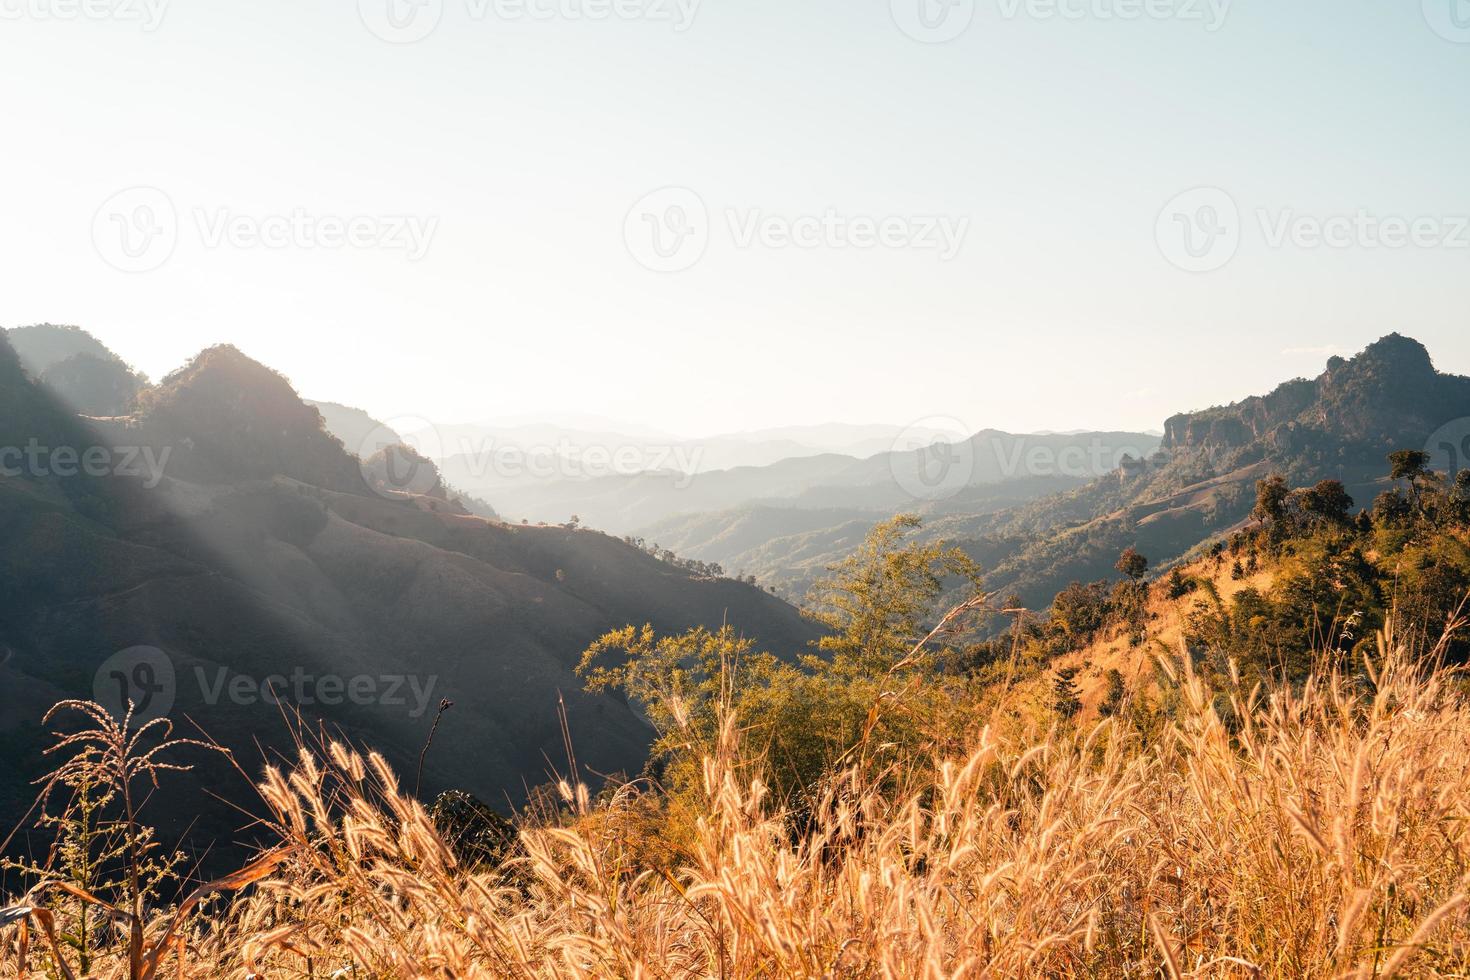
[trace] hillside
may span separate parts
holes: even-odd
[[[1209,603],[1232,604],[1245,590],[1270,591],[1278,570],[1270,565],[1246,576],[1235,578],[1228,563],[1221,564],[1207,558],[1180,565],[1180,573],[1198,586],[1188,597],[1174,598],[1162,587],[1152,589],[1146,605],[1147,641],[1136,645],[1126,628],[1112,626],[1080,648],[1046,661],[1044,670],[1035,671],[1017,683],[1003,711],[1045,713],[1054,699],[1054,679],[1058,671],[1073,670],[1080,703],[1077,719],[1081,725],[1101,719],[1108,694],[1108,672],[1117,670],[1132,697],[1158,700],[1159,692],[1167,687],[1167,677],[1158,673],[1159,658],[1169,662],[1179,660],[1190,647],[1188,618]]]
[[[1120,433],[1017,437],[991,432],[976,434],[973,479],[953,493],[932,501],[901,490],[915,485],[918,462],[889,454],[853,464],[790,497],[702,513],[682,513],[639,528],[636,534],[688,557],[715,562],[798,599],[825,567],[842,558],[873,523],[901,510],[923,515],[928,536],[959,545],[985,568],[990,590],[1018,594],[1030,608],[1042,609],[1069,583],[1107,577],[1121,550],[1134,545],[1158,567],[1168,567],[1209,539],[1239,524],[1251,510],[1257,480],[1276,472],[1298,486],[1336,478],[1363,504],[1384,488],[1383,459],[1393,449],[1424,447],[1447,424],[1455,443],[1470,433],[1470,425],[1453,426],[1470,417],[1470,379],[1438,373],[1421,343],[1392,333],[1350,359],[1333,357],[1318,378],[1288,381],[1269,394],[1169,418],[1162,440]],[[1105,465],[1087,473],[1043,473],[1016,478],[1014,462],[1039,446],[1057,461],[1068,446],[1106,446]],[[1450,465],[1446,447],[1430,446],[1441,469]],[[806,508],[806,514],[783,513],[789,508]],[[1131,442],[1136,452],[1116,451]]]
[[[47,323],[0,330],[31,378],[38,378],[51,368],[77,355],[87,355],[100,360],[114,360],[118,357],[91,334],[79,327],[71,325],[57,325]]]
[[[1406,484],[1354,517],[1338,486],[1289,489],[1214,555],[1149,584],[1139,575],[1055,607],[1048,621],[1017,614],[1017,641],[971,650],[913,648],[902,607],[936,597],[920,568],[942,555],[884,532],[855,567],[849,618],[832,637],[850,645],[827,666],[773,663],[724,630],[640,641],[632,629],[609,640],[637,648],[604,679],[640,689],[663,737],[647,776],[600,794],[574,785],[505,821],[453,796],[427,809],[386,766],[331,738],[268,773],[262,801],[272,815],[251,864],[220,886],[232,894],[198,912],[196,936],[163,951],[191,975],[294,974],[302,958],[395,976],[422,975],[425,962],[453,977],[547,976],[964,976],[1108,976],[1283,976],[1463,976],[1470,961],[1464,828],[1470,717],[1462,666],[1470,646],[1445,620],[1470,589],[1470,472],[1454,480],[1395,465]],[[38,905],[33,892],[0,909],[0,924],[78,921],[77,903]],[[94,937],[96,975],[118,975],[130,951],[126,932],[114,928]],[[64,957],[14,928],[0,935],[3,962]],[[788,758],[815,767],[793,794]],[[165,907],[147,933],[158,936],[174,910]],[[874,643],[868,667],[851,655]]]
[[[1102,432],[1020,435],[985,429],[959,444],[920,450],[890,450],[862,459],[833,454],[791,458],[771,465],[692,474],[669,470],[585,479],[551,478],[531,481],[509,478],[484,456],[457,456],[444,462],[445,475],[454,485],[481,492],[508,518],[562,523],[575,513],[584,524],[618,534],[632,534],[673,548],[685,557],[714,562],[755,575],[759,582],[798,593],[809,576],[790,572],[787,546],[800,547],[824,561],[841,559],[854,520],[871,525],[898,512],[981,515],[1082,485],[1111,469],[1121,460],[1155,452],[1160,438],[1141,433]],[[798,531],[815,536],[807,541],[781,543],[780,538]],[[807,511],[806,515],[780,514],[786,508]],[[739,535],[725,533],[732,524],[742,526]]]
[[[130,368],[125,362],[89,333],[78,327],[39,324],[0,331],[9,341],[29,376],[44,386],[72,411],[89,416],[119,416],[132,411],[140,394],[147,386],[147,379]]]
[[[1161,452],[1119,469],[1083,487],[975,520],[959,518],[936,521],[931,530],[976,551],[998,550],[1004,557],[987,568],[992,589],[1017,592],[1034,608],[1042,608],[1067,583],[1105,577],[1122,549],[1134,545],[1158,567],[1180,559],[1202,542],[1241,523],[1253,506],[1255,481],[1276,472],[1298,487],[1326,479],[1340,480],[1360,505],[1371,501],[1384,484],[1383,460],[1390,451],[1425,447],[1433,434],[1448,424],[1470,417],[1470,378],[1438,373],[1421,343],[1392,333],[1351,359],[1333,358],[1319,377],[1286,382],[1270,394],[1169,419]],[[1440,451],[1435,462],[1443,468],[1449,462]]]
[[[921,514],[933,528],[945,528],[997,512],[1047,497],[1063,489],[1085,485],[1085,478],[1064,475],[1047,475],[1009,479],[961,490],[952,497],[935,502],[887,498],[878,508],[800,506],[803,502],[826,492],[827,488],[812,491],[793,501],[774,501],[714,512],[675,516],[639,530],[637,536],[688,557],[715,562],[738,574],[754,576],[758,583],[776,588],[783,594],[799,601],[827,567],[846,557],[876,523],[901,510]],[[1003,553],[976,540],[964,544],[987,567]]]
[[[1003,637],[974,647],[969,661],[986,677],[1021,680],[1008,694],[1006,711],[1013,715],[1055,712],[1084,722],[1127,709],[1131,722],[1146,729],[1157,716],[1170,710],[1169,693],[1180,679],[1159,670],[1160,662],[1185,661],[1211,685],[1293,685],[1333,670],[1357,677],[1378,651],[1377,636],[1387,634],[1416,658],[1463,665],[1470,657],[1464,614],[1470,590],[1470,469],[1451,474],[1403,464],[1403,453],[1379,467],[1401,477],[1360,512],[1335,480],[1290,490],[1285,483],[1264,485],[1249,523],[1154,581],[1118,579],[1068,587],[1041,615],[1018,614]]]
[[[306,404],[316,409],[322,417],[325,429],[341,441],[348,451],[361,455],[381,447],[376,443],[383,441],[398,443],[403,441],[402,435],[360,409],[338,403],[306,400]]]
[[[388,471],[390,462],[388,448],[407,444],[404,436],[360,409],[333,402],[308,401],[304,402],[320,413],[324,430],[337,438],[348,452],[370,462],[373,469],[370,480],[381,484],[392,483],[396,477]],[[455,501],[467,513],[488,519],[498,519],[498,513],[491,504],[444,482],[437,464],[417,453],[414,464],[434,473],[433,484],[442,499]]]
[[[438,497],[372,490],[363,469],[281,377],[229,347],[210,349],[147,393],[139,413],[123,419],[79,421],[23,375],[15,352],[0,342],[0,445],[98,448],[115,464],[99,476],[30,470],[0,476],[0,526],[8,546],[0,563],[0,639],[12,653],[0,670],[0,743],[34,747],[41,714],[56,699],[104,695],[115,680],[98,668],[121,651],[154,647],[153,675],[165,680],[175,720],[193,717],[246,758],[285,739],[280,711],[258,696],[267,678],[339,678],[307,682],[307,713],[355,738],[369,738],[404,770],[415,761],[441,697],[455,702],[438,731],[425,776],[426,789],[461,787],[495,803],[519,797],[565,759],[558,709],[563,702],[579,760],[595,772],[636,771],[649,743],[648,727],[624,702],[587,698],[570,670],[590,639],[625,622],[652,622],[662,630],[731,622],[778,648],[799,650],[816,632],[793,608],[757,589],[727,580],[699,579],[598,532],[505,525],[467,515]],[[15,824],[41,760],[28,751],[0,756],[0,822]],[[235,818],[215,807],[203,818],[212,832],[227,840]],[[361,677],[360,697],[342,692]]]

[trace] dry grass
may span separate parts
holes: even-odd
[[[1321,676],[1296,693],[1231,692],[1240,726],[1228,732],[1211,705],[1216,696],[1186,671],[1178,675],[1186,707],[1166,736],[1145,746],[1107,722],[1078,733],[1059,730],[1029,743],[984,731],[965,755],[908,775],[913,791],[888,800],[850,773],[830,787],[817,831],[797,838],[760,785],[743,781],[738,728],[727,718],[719,751],[703,765],[708,804],[689,850],[670,872],[634,866],[630,855],[648,851],[616,816],[645,807],[629,790],[596,808],[580,788],[564,787],[579,819],[522,833],[525,855],[512,874],[461,869],[420,805],[406,796],[383,761],[336,745],[303,754],[294,771],[268,771],[262,786],[285,856],[272,875],[210,921],[193,921],[164,971],[192,977],[863,977],[1365,977],[1464,975],[1470,968],[1470,923],[1465,906],[1470,872],[1470,706],[1453,671],[1414,669],[1403,652],[1389,650],[1372,666],[1368,683]],[[14,927],[0,931],[0,972],[16,970],[19,941]],[[38,977],[51,965],[45,950],[30,948],[27,966]],[[94,973],[126,977],[127,963],[115,958]],[[161,909],[152,930],[171,920]]]

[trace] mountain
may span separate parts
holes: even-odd
[[[933,429],[832,424],[737,432],[684,440],[642,428],[617,424],[596,425],[596,419],[581,427],[549,421],[508,420],[500,423],[422,425],[404,433],[405,439],[436,461],[462,457],[464,468],[475,467],[475,487],[486,490],[549,482],[555,479],[586,480],[604,476],[627,476],[648,471],[667,471],[690,474],[775,465],[789,459],[829,455],[865,458],[891,449],[903,438],[937,439],[945,434]]]
[[[729,621],[776,649],[800,650],[817,632],[795,609],[757,588],[724,579],[699,578],[601,533],[564,528],[511,526],[470,516],[443,497],[369,483],[373,468],[349,453],[281,376],[227,346],[210,349],[145,393],[137,412],[121,419],[80,419],[27,377],[13,348],[0,340],[0,447],[38,446],[34,457],[0,454],[0,641],[9,651],[0,669],[0,745],[17,751],[0,752],[0,822],[16,823],[28,803],[39,757],[29,751],[45,741],[40,718],[47,705],[66,697],[120,697],[123,690],[172,704],[171,718],[193,718],[247,763],[260,752],[290,751],[281,709],[268,701],[273,688],[322,724],[383,748],[400,772],[413,772],[440,698],[455,702],[436,735],[425,773],[425,790],[460,787],[494,803],[519,797],[565,757],[559,711],[564,710],[579,761],[593,772],[637,770],[650,739],[649,727],[627,703],[584,696],[572,669],[585,645],[608,629],[645,621],[666,632]],[[238,817],[224,808],[154,815],[172,831],[197,818],[204,834],[231,841]],[[249,789],[203,754],[212,781],[232,802],[249,798]]]
[[[1020,435],[986,429],[963,441],[888,452],[833,469],[781,499],[774,495],[724,510],[675,514],[638,529],[635,535],[689,558],[716,563],[794,598],[801,598],[828,566],[844,558],[873,525],[901,511],[923,516],[931,529],[943,527],[960,538],[971,537],[973,526],[994,514],[1077,488],[1127,462],[1130,466],[1158,451],[1161,437],[1141,433],[1089,431]],[[991,541],[969,542],[973,556],[987,565],[1010,552]],[[702,475],[697,482],[719,478]]]
[[[876,523],[904,510],[925,517],[930,529],[973,520],[1084,484],[1083,478],[1044,475],[1009,479],[964,490],[945,500],[886,499],[876,507],[813,507],[768,503],[748,505],[723,511],[673,516],[636,532],[637,537],[688,558],[717,563],[740,576],[748,576],[794,600],[800,600],[826,569],[851,553]],[[972,556],[988,565],[995,555],[971,542]]]
[[[1005,554],[986,579],[991,588],[1017,591],[1039,609],[1070,582],[1106,577],[1122,548],[1135,546],[1159,566],[1165,566],[1245,520],[1254,504],[1256,480],[1277,472],[1299,487],[1325,479],[1340,479],[1362,507],[1384,487],[1385,456],[1396,450],[1430,448],[1445,469],[1447,446],[1460,447],[1470,432],[1470,378],[1439,373],[1423,344],[1394,332],[1351,359],[1333,357],[1318,378],[1289,380],[1268,394],[1168,419],[1161,453],[1123,467],[1079,489],[1004,511],[978,521],[938,522],[931,531]]]
[[[1422,343],[1391,333],[1351,359],[1333,357],[1318,378],[1290,380],[1265,395],[1171,417],[1160,438],[1113,433],[1017,436],[979,432],[962,451],[944,450],[943,458],[970,478],[925,479],[937,460],[931,454],[886,454],[823,476],[788,500],[751,502],[728,510],[673,515],[636,530],[638,535],[690,558],[717,563],[798,598],[826,566],[842,558],[876,520],[906,509],[925,517],[925,535],[961,546],[986,570],[989,590],[1020,595],[1030,608],[1043,609],[1068,583],[1111,577],[1119,553],[1135,546],[1158,568],[1168,566],[1245,520],[1255,502],[1255,481],[1277,472],[1297,486],[1338,478],[1362,506],[1384,488],[1384,457],[1398,448],[1427,448],[1440,469],[1458,469],[1470,455],[1470,379],[1438,372]],[[1090,466],[1062,466],[1063,458],[1076,464],[1078,446],[1087,451]],[[941,491],[925,499],[926,481]]]
[[[27,373],[58,397],[60,401],[79,414],[94,416],[117,416],[131,412],[148,381],[90,334],[78,327],[40,324],[0,331],[7,338]]]
[[[820,456],[789,459],[763,467],[746,467],[706,474],[692,474],[670,469],[601,476],[589,479],[557,477],[505,480],[505,467],[519,464],[503,461],[497,464],[500,475],[485,474],[486,458],[458,456],[441,463],[446,479],[491,499],[508,520],[560,523],[577,514],[584,524],[616,534],[625,534],[675,513],[724,509],[750,500],[796,496],[805,489],[846,469],[855,461],[845,456]]]
[[[689,474],[772,465],[788,459],[821,455],[826,451],[786,439],[755,439],[738,436],[722,436],[693,440],[659,438],[608,430],[569,429],[549,424],[528,424],[510,427],[474,425],[439,425],[406,432],[406,438],[435,459],[459,458],[475,470],[476,486],[485,491],[502,487],[523,487],[556,479],[583,480],[606,476],[631,475],[647,471],[665,471]]]
[[[1019,435],[988,429],[960,442],[928,442],[922,437],[866,459],[831,454],[790,458],[771,465],[693,474],[672,469],[581,479],[553,476],[521,483],[488,477],[485,470],[496,470],[496,461],[484,456],[451,458],[442,463],[446,477],[457,485],[490,497],[506,518],[560,523],[575,514],[586,524],[617,534],[652,534],[661,523],[680,516],[716,512],[758,504],[816,509],[864,510],[880,520],[902,510],[973,506],[984,512],[1001,484],[1024,489],[1023,500],[1079,485],[1113,468],[1119,460],[1155,452],[1160,439],[1139,433],[1085,432],[1068,435]]]
[[[46,323],[14,328],[2,331],[27,373],[33,378],[38,378],[52,367],[76,355],[83,354],[102,360],[114,360],[118,357],[90,333],[77,326]]]
[[[889,450],[904,437],[914,437],[932,441],[957,435],[934,427],[904,427],[893,425],[859,425],[830,423],[821,425],[789,426],[726,434],[718,438],[725,441],[755,443],[777,442],[803,446],[811,453],[831,453],[862,458],[867,458]]]
[[[360,409],[333,402],[304,402],[318,411],[327,432],[336,437],[347,451],[361,457],[373,471],[369,478],[369,483],[392,484],[395,478],[387,470],[393,454],[388,451],[395,447],[405,447],[404,458],[408,457],[407,449],[412,449],[412,440]],[[497,519],[499,515],[491,505],[444,482],[437,464],[415,449],[412,453],[413,465],[425,473],[433,473],[431,485],[436,488],[436,495],[445,500],[453,500],[469,514],[490,519]]]
[[[377,420],[363,410],[338,403],[306,400],[306,404],[316,409],[321,416],[326,430],[339,439],[347,450],[361,456],[368,455],[382,448],[382,443],[393,444],[405,442],[404,437],[384,423]]]

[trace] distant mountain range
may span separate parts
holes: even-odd
[[[957,543],[983,566],[987,587],[1043,609],[1067,583],[1110,576],[1119,552],[1134,545],[1159,569],[1181,560],[1246,519],[1257,479],[1279,471],[1295,486],[1335,477],[1364,505],[1383,487],[1387,452],[1427,446],[1458,467],[1470,453],[1470,379],[1437,372],[1422,344],[1393,333],[1351,359],[1333,358],[1319,378],[1289,381],[1267,395],[1169,418],[1162,432],[976,433],[964,439],[928,428],[818,427],[723,436],[704,443],[727,468],[650,461],[660,435],[526,422],[405,432],[346,405],[303,401],[281,376],[230,347],[212,348],[154,386],[80,329],[41,325],[0,335],[0,668],[0,823],[16,819],[28,803],[42,712],[57,699],[154,690],[244,755],[287,746],[277,708],[260,703],[261,686],[307,675],[308,717],[383,748],[400,771],[412,772],[441,697],[454,701],[427,760],[426,788],[461,787],[494,802],[519,797],[563,757],[561,707],[587,771],[631,770],[642,762],[650,731],[635,709],[615,699],[585,697],[571,667],[586,644],[606,629],[647,622],[664,631],[731,622],[777,653],[796,653],[817,635],[813,622],[767,591],[727,578],[704,577],[647,553],[653,544],[800,599],[814,578],[849,553],[875,523],[901,511],[921,514],[926,535]],[[630,472],[568,472],[611,439],[624,440]],[[550,473],[516,471],[514,453],[556,446]],[[198,817],[216,835],[234,819],[223,807]]]
[[[1470,378],[1439,373],[1422,343],[1394,333],[1379,340],[1351,359],[1333,357],[1320,377],[1286,382],[1270,393],[1230,405],[1177,415],[1168,420],[1161,452],[1075,490],[988,515],[936,520],[929,532],[958,540],[975,553],[989,558],[987,584],[998,590],[1015,590],[1038,609],[1070,582],[1108,576],[1121,549],[1135,545],[1160,568],[1243,523],[1255,502],[1255,481],[1277,472],[1297,487],[1328,479],[1341,480],[1362,507],[1386,487],[1387,454],[1400,449],[1427,449],[1437,455],[1436,466],[1452,471],[1464,465],[1464,447],[1457,462],[1447,457],[1446,441],[1459,445],[1470,436]]]
[[[554,479],[580,479],[663,470],[687,474],[772,465],[789,459],[825,455],[865,458],[890,449],[901,440],[965,436],[929,427],[833,424],[778,428],[715,435],[692,439],[657,433],[642,427],[595,424],[596,420],[581,420],[575,425],[517,420],[499,423],[426,425],[423,420],[412,420],[403,433],[408,442],[437,461],[459,459],[455,465],[465,470],[476,467],[475,486],[487,489],[529,482],[528,477],[544,483]],[[497,465],[497,453],[511,460],[529,456],[527,467]],[[532,464],[550,465],[550,474],[524,473]]]
[[[988,589],[1017,594],[1032,608],[1044,608],[1068,583],[1108,577],[1121,550],[1137,546],[1159,569],[1245,521],[1254,502],[1256,480],[1277,472],[1299,487],[1327,478],[1342,480],[1362,507],[1385,487],[1386,454],[1401,448],[1426,449],[1436,454],[1436,467],[1453,471],[1470,459],[1470,379],[1438,372],[1420,342],[1392,333],[1351,359],[1333,357],[1319,378],[1287,381],[1271,393],[1168,419],[1163,435],[1091,478],[1063,482],[1048,474],[1019,479],[1002,472],[1000,481],[945,488],[936,500],[882,495],[864,502],[831,487],[842,481],[829,472],[791,500],[759,501],[663,518],[637,530],[639,535],[688,557],[718,562],[798,600],[825,567],[845,556],[879,517],[904,508],[926,517],[925,534],[963,546],[986,570]],[[1040,438],[979,434],[1002,452],[978,452],[977,458],[1012,458],[1015,444]],[[1085,444],[1101,444],[1120,437],[1073,434]]]
[[[80,327],[42,324],[2,331],[29,376],[37,380],[75,413],[92,416],[120,416],[131,411],[139,395],[147,386],[147,379],[133,370],[119,357]]]
[[[213,348],[138,396],[133,412],[116,418],[82,418],[28,373],[14,348],[0,336],[0,640],[0,745],[18,750],[0,752],[0,824],[13,825],[29,803],[46,707],[63,698],[119,697],[123,688],[173,702],[172,718],[192,717],[248,762],[262,746],[288,747],[281,711],[261,700],[262,685],[273,684],[315,719],[383,749],[400,772],[413,772],[440,698],[453,700],[428,760],[424,788],[462,787],[493,803],[519,797],[565,759],[559,711],[564,710],[580,762],[594,772],[637,771],[651,737],[646,723],[623,702],[585,696],[572,668],[585,645],[608,629],[646,621],[665,631],[731,622],[774,649],[799,650],[817,630],[793,608],[759,589],[726,579],[699,578],[596,531],[508,525],[471,516],[433,479],[422,493],[400,492],[373,481],[373,467],[348,451],[282,377],[230,347]],[[198,818],[210,832],[227,841],[238,818],[224,808],[162,820],[169,827]]]
[[[1161,438],[1143,433],[1085,432],[1066,435],[1018,435],[989,430],[955,441],[900,432],[884,451],[862,459],[840,454],[797,456],[766,465],[691,474],[673,467],[590,477],[524,469],[486,456],[454,456],[443,461],[442,472],[455,485],[490,499],[505,518],[559,523],[576,514],[583,523],[622,535],[651,528],[671,518],[760,504],[818,509],[858,509],[882,516],[956,496],[995,499],[997,487],[1020,482],[1026,498],[1077,486],[1113,469],[1122,458],[1144,456],[1157,451]]]

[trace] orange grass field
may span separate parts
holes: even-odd
[[[1449,668],[1419,669],[1387,640],[1362,680],[1319,675],[1295,693],[1233,692],[1237,730],[1228,731],[1212,707],[1216,694],[1187,672],[1178,674],[1185,706],[1165,733],[1144,746],[1106,721],[1085,729],[1006,738],[987,728],[963,754],[910,774],[911,789],[890,800],[851,773],[833,781],[811,829],[797,836],[759,784],[743,781],[738,719],[726,718],[719,750],[704,762],[705,812],[667,867],[634,861],[649,845],[634,839],[639,800],[631,787],[595,805],[584,788],[562,786],[574,814],[560,826],[522,830],[522,855],[512,867],[465,869],[381,759],[335,744],[303,752],[293,771],[267,770],[260,787],[279,845],[232,879],[212,884],[210,901],[154,910],[113,910],[113,945],[90,965],[94,977],[583,977],[587,978],[982,977],[1321,977],[1464,976],[1470,968],[1470,766],[1470,709],[1460,677]],[[43,889],[0,912],[0,975],[81,977],[46,905],[74,896]]]

